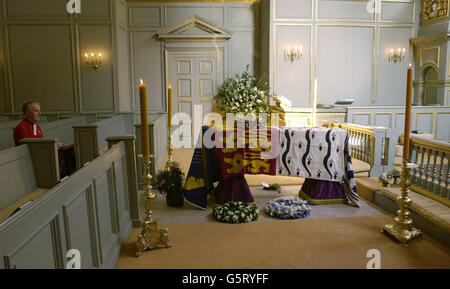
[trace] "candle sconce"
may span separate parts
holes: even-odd
[[[294,46],[294,48],[291,48],[290,46],[286,46],[288,47],[284,48],[284,59],[289,61],[292,63],[300,59],[302,56],[303,51],[303,47],[302,46],[298,47],[299,46]]]
[[[398,62],[400,62],[405,58],[405,54],[406,50],[404,47],[403,49],[399,48],[396,50],[395,51],[392,47],[389,52],[389,56],[388,58],[389,62],[393,62],[394,64]]]
[[[102,62],[102,53],[95,54],[94,52],[89,53],[91,54],[85,53],[85,60],[88,67],[88,68],[96,70],[101,66]]]

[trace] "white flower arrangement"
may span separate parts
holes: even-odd
[[[265,211],[268,215],[273,216],[284,219],[302,218],[310,215],[311,207],[307,201],[292,197],[282,197],[269,201],[266,205]]]
[[[271,97],[270,94],[270,88],[267,82],[260,78],[253,77],[248,71],[249,67],[248,64],[246,70],[241,75],[235,74],[234,78],[229,78],[225,80],[220,88],[218,93],[215,97],[215,99],[217,106],[222,112],[229,113],[255,113],[255,114],[268,112],[269,105]]]
[[[217,220],[222,222],[235,223],[243,223],[252,221],[256,221],[258,219],[259,213],[255,205],[242,202],[234,202],[230,201],[218,206],[213,209],[213,217]]]

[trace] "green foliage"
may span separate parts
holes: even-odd
[[[399,178],[401,177],[401,173],[400,170],[396,169],[391,169],[393,170],[388,171],[387,177],[390,179],[394,178],[395,179]]]
[[[281,188],[279,184],[275,183],[267,187],[263,187],[264,190],[269,190],[278,191],[278,193],[281,193]]]
[[[236,202],[230,201],[222,205],[219,205],[213,209],[213,217],[217,220],[222,222],[233,223],[242,223],[254,221],[258,220],[259,213],[256,205],[242,202],[240,201]]]
[[[229,78],[225,80],[220,88],[218,93],[214,98],[218,107],[222,112],[229,113],[255,113],[255,114],[267,112],[269,107],[271,97],[270,92],[270,88],[267,81],[263,78],[257,78],[252,76],[249,72],[249,65],[247,65],[246,70],[241,75],[235,74],[234,78]]]
[[[168,162],[164,168],[158,172],[154,180],[153,188],[162,194],[169,196],[169,197],[179,195],[183,193],[182,190],[183,186],[184,174],[181,169],[179,164],[175,162]]]

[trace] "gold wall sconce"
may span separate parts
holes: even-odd
[[[102,53],[98,53],[96,54],[93,52],[89,53],[91,54],[86,53],[84,54],[86,63],[88,67],[93,69],[96,70],[99,68],[102,63]]]
[[[389,56],[388,58],[389,62],[398,63],[396,62],[400,62],[405,58],[405,54],[406,50],[404,47],[403,49],[399,48],[396,50],[392,48],[391,48],[389,52]]]
[[[293,47],[287,46],[288,47],[284,48],[284,59],[289,61],[292,63],[298,60],[302,57],[303,49],[303,48],[301,45],[300,47],[296,46]]]

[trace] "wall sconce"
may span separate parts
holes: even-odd
[[[292,48],[289,46],[287,46],[284,50],[284,59],[289,61],[292,63],[297,60],[299,60],[302,56],[303,51],[303,47],[301,45],[300,47],[294,46],[294,48]]]
[[[389,54],[389,59],[388,57],[389,62],[392,62],[396,63],[401,61],[405,58],[405,54],[406,50],[404,47],[403,49],[399,48],[396,50],[395,50],[391,48]]]
[[[85,53],[85,60],[89,68],[96,70],[99,68],[102,63],[102,53],[98,53],[97,56],[95,53],[91,52],[90,55],[87,53]]]

